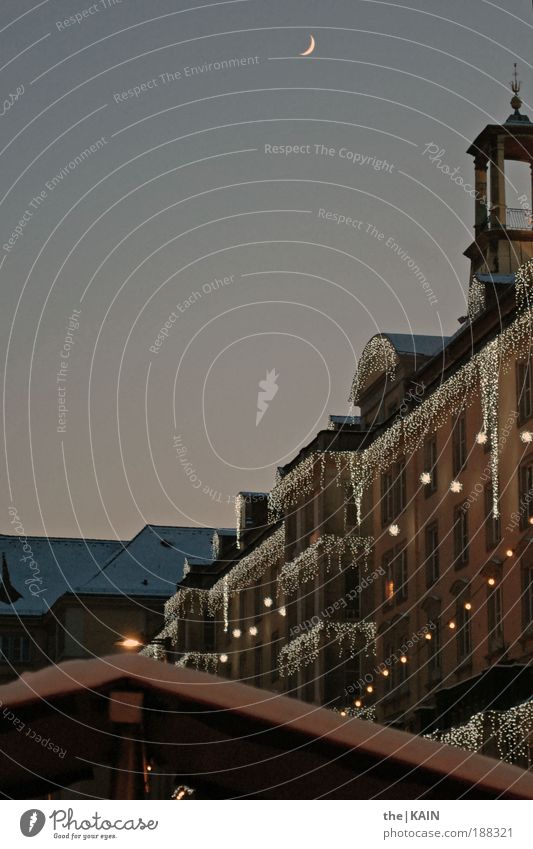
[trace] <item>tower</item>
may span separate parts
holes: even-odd
[[[520,113],[522,101],[519,95],[521,84],[518,78],[515,64],[511,87],[513,94],[511,105],[514,111],[503,124],[489,124],[479,134],[467,151],[474,158],[475,174],[475,239],[464,253],[471,262],[471,280],[475,273],[509,275],[514,273],[520,265],[533,257],[533,227],[532,206],[533,184],[533,124],[527,116]],[[508,161],[522,162],[530,165],[531,185],[529,196],[523,195],[519,198],[520,205],[517,209],[509,207],[506,202],[506,191],[512,187],[504,170]]]

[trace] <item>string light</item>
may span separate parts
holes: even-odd
[[[383,677],[388,677],[389,675],[389,670],[387,669],[383,669],[382,672]]]
[[[356,708],[360,708],[362,707],[362,703],[361,700],[355,700],[354,705]]]
[[[393,537],[394,537],[398,536],[400,532],[400,528],[397,524],[393,524],[389,526],[388,531],[389,535]]]
[[[287,613],[286,608],[285,606],[281,606],[278,610],[279,614],[283,617],[286,617]]]
[[[472,605],[470,602],[466,602],[464,605],[464,609],[468,611],[471,611],[472,609]]]
[[[361,393],[369,377],[376,372],[384,371],[388,381],[394,382],[396,374],[396,370],[399,360],[395,349],[389,339],[383,335],[376,335],[369,340],[362,353],[351,387],[349,399],[353,404],[357,404]]]
[[[242,633],[240,628],[234,628],[232,632],[232,636],[235,638],[240,638]]]
[[[431,641],[432,639],[432,634],[428,632],[428,633],[425,634],[425,638],[427,641]]]
[[[212,616],[230,596],[246,588],[262,577],[268,568],[275,565],[283,559],[284,555],[285,533],[284,523],[277,530],[264,540],[252,551],[240,559],[224,578],[218,580],[208,592],[208,609]]]
[[[370,651],[375,652],[375,640],[377,632],[376,622],[331,622],[325,623],[320,619],[312,628],[297,637],[281,648],[278,655],[278,662],[281,677],[286,677],[311,664],[318,658],[321,638],[324,632],[327,640],[334,640],[338,643],[339,651],[339,657],[354,657],[363,648],[366,654]]]
[[[373,687],[372,685],[368,685],[366,688],[367,693],[372,694],[373,692]]]
[[[425,471],[421,473],[420,477],[420,481],[423,485],[427,485],[431,483],[431,475],[430,473]]]
[[[490,577],[487,582],[489,586],[493,586],[496,584],[496,580],[492,577]]]
[[[265,598],[264,599],[264,605],[267,609],[268,608],[272,607],[273,603],[273,599],[271,597],[267,597]]]
[[[453,630],[456,628],[456,624],[453,620],[448,623],[448,625],[449,629]]]
[[[258,630],[256,626],[250,626],[248,630],[250,635],[252,636],[256,636],[258,632]]]
[[[219,656],[215,653],[189,652],[182,655],[182,657],[174,664],[178,667],[191,667],[213,673],[216,673],[219,661]]]
[[[520,433],[520,438],[523,443],[528,444],[532,442],[533,440],[533,434],[531,431],[525,430]]]
[[[400,658],[400,662],[403,664],[406,664],[407,662],[407,657],[404,655],[403,654]]]
[[[286,596],[295,593],[301,585],[313,579],[318,575],[323,554],[326,558],[326,570],[329,574],[334,557],[340,572],[342,569],[342,557],[347,551],[351,556],[351,560],[348,566],[352,568],[358,568],[357,558],[362,555],[366,564],[372,549],[373,539],[354,536],[342,537],[334,535],[323,535],[316,542],[309,546],[296,558],[283,566],[278,577],[278,587]]]
[[[481,431],[476,435],[476,440],[477,444],[483,445],[487,443],[488,439],[488,437],[486,433],[482,431]]]
[[[224,664],[228,662],[228,655],[224,653],[220,655],[220,662]]]
[[[473,321],[480,313],[484,311],[486,304],[486,290],[485,285],[474,276],[469,286],[468,299],[468,316],[470,321]]]
[[[459,493],[461,492],[463,488],[463,484],[457,480],[453,480],[450,485],[450,488],[451,492],[455,493]]]
[[[505,553],[506,555],[506,557],[512,557],[514,553],[512,549],[507,549]]]

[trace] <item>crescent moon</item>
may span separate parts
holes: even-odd
[[[306,51],[300,53],[300,56],[307,56],[313,53],[314,50],[316,46],[316,43],[313,35],[311,33],[310,38],[310,42],[309,46]]]

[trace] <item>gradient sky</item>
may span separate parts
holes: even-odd
[[[509,80],[517,61],[526,113],[533,90],[531,55],[533,15],[531,1],[427,0],[406,4],[376,0],[250,0],[220,3],[125,0],[115,3],[3,0],[0,24],[3,113],[0,117],[1,245],[5,245],[27,210],[30,214],[10,250],[1,249],[0,341],[4,366],[4,440],[0,529],[9,533],[8,506],[15,504],[27,533],[128,538],[145,523],[233,525],[235,492],[271,488],[277,466],[286,462],[327,422],[328,413],[349,414],[348,393],[357,358],[368,338],[377,331],[451,334],[464,311],[469,267],[462,253],[472,239],[473,200],[423,153],[430,142],[444,150],[442,160],[468,178],[474,174],[466,149],[485,124],[504,121],[511,111]],[[278,391],[256,427],[258,384],[275,368]],[[437,301],[431,304],[419,281],[391,247],[391,239],[412,257],[430,282]],[[81,310],[63,383],[56,382],[72,311]],[[528,184],[525,168],[509,170],[509,206]],[[242,66],[191,75],[185,70],[234,58],[250,60]],[[173,310],[178,317],[156,355],[149,350]],[[58,388],[66,392],[65,432],[58,433]],[[320,209],[357,220],[358,228],[325,220]],[[300,154],[267,153],[264,146],[302,146]],[[68,163],[100,138],[100,148],[71,168]],[[314,56],[300,59],[312,33],[317,41]],[[124,99],[121,94],[145,83],[145,90]],[[83,19],[67,27],[60,22],[78,13]],[[45,185],[63,170],[63,177],[51,191]],[[340,155],[342,149],[358,154],[356,163]]]

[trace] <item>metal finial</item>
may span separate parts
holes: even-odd
[[[510,84],[512,92],[516,95],[519,93],[521,86],[521,81],[518,80],[517,69],[517,64],[515,61],[514,68],[513,79]]]

